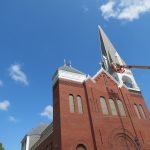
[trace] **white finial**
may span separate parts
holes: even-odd
[[[71,59],[69,62],[69,66],[71,67]]]
[[[64,59],[64,64],[66,67],[66,59]]]
[[[64,60],[64,65],[70,67],[71,67],[71,61],[70,60],[68,61]]]

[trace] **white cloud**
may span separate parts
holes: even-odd
[[[0,102],[0,110],[4,110],[4,111],[8,110],[9,105],[10,107],[10,102],[7,100],[3,100],[5,101]]]
[[[123,20],[132,21],[139,18],[141,14],[143,14],[147,12],[150,12],[150,0],[108,0],[107,3],[104,4],[100,6],[100,9],[104,18],[107,20],[110,18],[114,18],[119,20]]]
[[[9,69],[10,77],[14,80],[18,82],[20,82],[26,85],[28,85],[29,84],[27,78],[26,74],[23,72],[21,67],[20,64],[14,64],[12,65],[11,65]]]
[[[105,19],[107,19],[111,17],[114,17],[115,16],[115,12],[114,12],[113,8],[115,4],[115,2],[111,1],[109,1],[109,2],[101,6],[100,8]]]
[[[87,6],[83,6],[83,12],[86,13],[90,10],[89,9]]]
[[[15,117],[11,116],[9,116],[9,121],[15,123],[18,121]]]
[[[1,79],[0,81],[0,87],[4,86],[3,85],[3,81]]]
[[[49,118],[50,119],[54,118],[53,117],[53,107],[50,105],[49,105],[45,107],[43,113],[42,111],[40,115],[42,116],[45,116]]]

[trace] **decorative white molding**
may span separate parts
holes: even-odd
[[[75,73],[62,70],[58,70],[58,73],[54,76],[53,81],[53,86],[55,84],[58,79],[64,79],[73,81],[81,83],[83,83],[86,79],[87,78],[86,75],[82,74]]]
[[[140,89],[137,84],[132,73],[129,69],[125,69],[125,72],[123,73],[117,73],[119,80],[120,84],[121,84],[125,85],[123,86],[130,90],[140,91]],[[124,76],[129,77],[127,78],[131,79],[133,87],[133,88],[128,87],[124,84],[122,79]]]
[[[124,82],[119,82],[115,79],[114,78],[114,77],[105,70],[102,68],[90,79],[93,81],[95,81],[96,84],[95,78],[100,74],[103,72],[111,78],[118,86],[118,88],[124,87],[129,90],[140,91],[140,90],[137,85],[136,82],[135,83],[134,82],[135,86],[134,88],[130,88],[128,87],[124,84],[122,83]],[[129,76],[132,80],[132,81],[136,81],[135,80],[130,70],[126,71],[129,73],[130,71],[131,75],[132,76],[130,76],[126,74],[126,77],[127,76]],[[123,75],[121,74],[117,73],[120,74],[117,76],[121,75],[120,76],[121,79],[124,74],[125,75],[124,73]],[[122,81],[122,79],[120,80],[119,78],[119,81]]]
[[[109,76],[117,85],[121,84],[115,80],[112,76],[113,75],[110,75],[107,71],[102,68],[92,77],[92,80],[94,80],[96,84],[95,78],[100,74],[103,72]]]

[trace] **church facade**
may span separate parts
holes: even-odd
[[[141,92],[130,69],[125,69],[123,73],[116,73],[111,68],[111,64],[114,63],[122,65],[125,65],[125,63],[116,50],[101,27],[99,27],[99,31],[101,44],[102,57],[101,68],[93,77],[87,76],[83,73],[69,65],[66,64],[58,69],[57,70],[53,77],[53,130],[42,140],[33,147],[34,150],[66,150],[150,150],[150,114]]]

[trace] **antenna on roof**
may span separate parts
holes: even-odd
[[[65,58],[64,61],[64,66],[72,67],[71,66],[71,61],[70,60],[68,61],[67,62]]]
[[[71,67],[71,61],[67,61],[66,64],[66,66]]]
[[[71,66],[71,59],[69,62],[70,68]]]
[[[64,66],[66,66],[66,59],[64,59]]]

